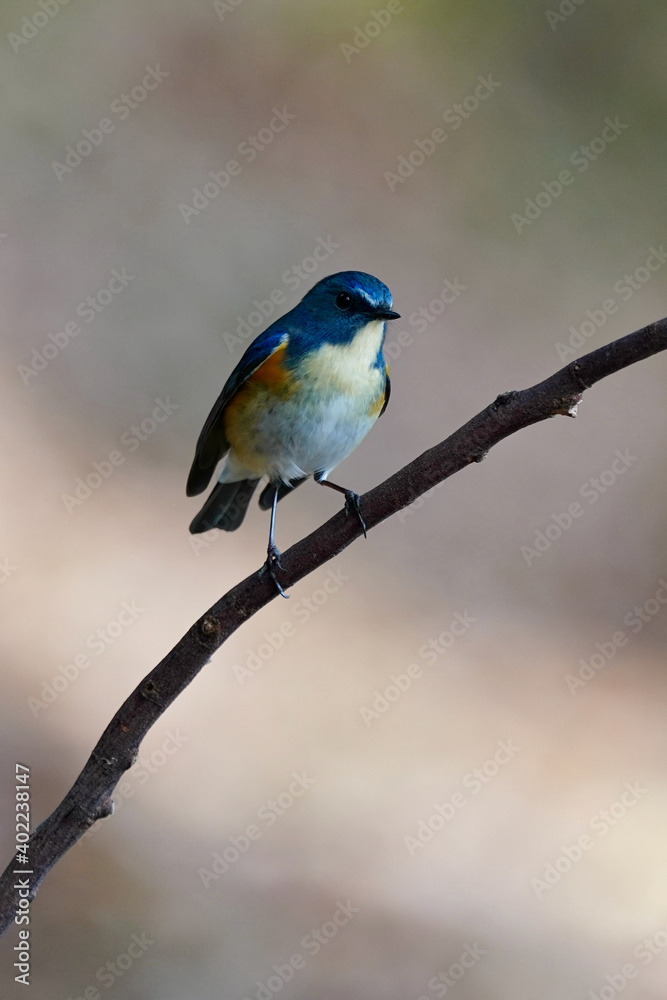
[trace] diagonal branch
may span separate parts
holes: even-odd
[[[110,815],[114,807],[110,796],[123,774],[135,762],[142,741],[149,729],[208,662],[213,654],[238,627],[278,595],[266,576],[255,572],[232,589],[207,611],[129,696],[105,730],[78,778],[57,809],[33,831],[29,844],[30,898],[34,898],[45,875],[97,820]],[[604,377],[667,349],[667,318],[591,352],[530,389],[504,393],[462,427],[362,497],[362,510],[368,529],[373,527],[413,502],[420,495],[473,462],[481,461],[491,447],[520,429],[558,414],[575,416],[583,391]],[[281,585],[290,587],[345,549],[362,533],[359,521],[340,512],[282,555]],[[13,859],[0,879],[0,934],[13,921],[18,901],[14,870],[22,867]]]

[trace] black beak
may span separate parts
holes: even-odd
[[[399,313],[391,310],[382,310],[375,313],[375,315],[378,319],[387,320],[392,320],[401,318]]]

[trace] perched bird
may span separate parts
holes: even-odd
[[[365,530],[357,493],[328,481],[328,474],[357,447],[386,408],[390,392],[390,381],[382,350],[387,320],[397,319],[389,289],[376,278],[363,272],[347,271],[328,276],[317,283],[292,310],[273,323],[251,343],[227,381],[200,434],[186,489],[188,497],[204,492],[220,461],[224,459],[216,486],[189,527],[192,534],[215,528],[231,531],[240,527],[259,479],[268,477],[268,484],[260,495],[259,508],[271,510],[266,569],[278,591],[286,597],[275,573],[281,556],[274,539],[277,502],[310,476],[318,483],[346,494],[346,510],[356,514]]]

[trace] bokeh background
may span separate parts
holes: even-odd
[[[61,800],[120,702],[203,611],[263,561],[268,517],[254,507],[239,534],[191,539],[186,528],[198,505],[183,494],[198,429],[245,345],[236,327],[273,294],[288,308],[321,276],[353,267],[385,280],[403,317],[387,334],[394,395],[384,418],[339,474],[361,493],[442,438],[503,391],[535,383],[580,354],[663,316],[665,308],[665,5],[659,2],[487,2],[319,3],[296,0],[48,2],[3,0],[2,18],[3,160],[0,254],[3,404],[1,797],[3,858],[11,858],[15,760],[31,767],[33,821],[42,820]],[[576,421],[558,418],[522,432],[323,568],[247,623],[159,721],[116,796],[116,811],[60,861],[32,905],[32,998],[54,1000],[112,994],[139,1000],[281,997],[368,1000],[581,998],[663,1000],[667,988],[666,733],[667,544],[665,473],[667,358],[659,356],[608,379],[588,392]],[[338,497],[307,485],[281,506],[277,540],[284,549],[337,510]],[[3,996],[25,996],[12,971],[16,927],[0,943]],[[234,158],[242,169],[192,213],[195,193]],[[413,153],[439,127],[447,137],[427,156]],[[573,180],[559,193],[553,181],[567,168]],[[253,160],[242,144],[259,136]],[[442,635],[437,655],[423,648]]]

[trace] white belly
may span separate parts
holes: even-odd
[[[378,416],[368,416],[371,400],[365,400],[365,405],[360,407],[358,401],[340,394],[327,399],[303,398],[298,395],[286,401],[265,416],[257,428],[256,448],[266,456],[265,474],[274,479],[280,479],[285,482],[318,472],[328,473],[353,451],[370,430]]]

